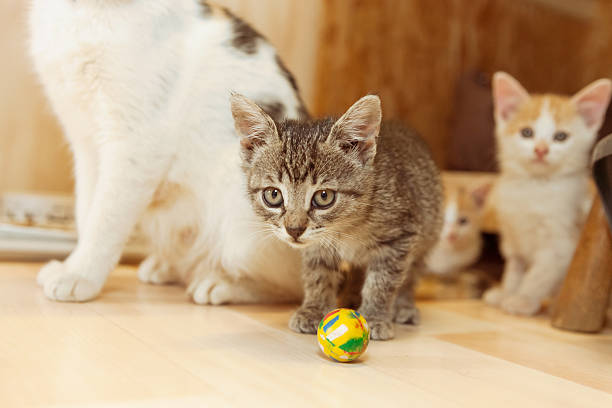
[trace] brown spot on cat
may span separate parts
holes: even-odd
[[[281,72],[291,85],[295,92],[300,104],[299,108],[298,106],[299,119],[304,120],[308,119],[311,117],[301,98],[298,87],[297,82],[292,74],[288,69],[280,57],[276,54],[275,59],[277,64]]]
[[[153,209],[165,207],[169,207],[176,199],[182,192],[182,188],[178,184],[165,182],[159,186],[155,192],[152,200],[148,208]]]
[[[257,51],[258,40],[263,38],[263,36],[243,20],[232,13],[227,9],[222,9],[226,15],[232,22],[233,32],[232,46],[241,51],[247,54],[255,54]]]
[[[275,56],[275,57],[277,65],[285,77],[290,83],[293,89],[294,89],[297,93],[298,89],[297,83],[294,77],[288,69],[284,63],[278,55]]]
[[[205,17],[209,17],[229,19],[232,25],[233,35],[231,42],[231,45],[235,48],[247,54],[256,54],[259,39],[263,39],[263,36],[243,20],[234,14],[226,8],[210,3],[205,0],[201,0],[200,4],[202,8],[202,12]]]
[[[257,102],[258,106],[260,106],[273,120],[277,122],[285,119],[286,115],[286,109],[284,105],[280,102],[276,101],[277,102]]]
[[[205,0],[201,0],[199,3],[202,9],[202,11],[203,15],[208,17],[208,16],[212,15],[213,10],[212,9],[211,5]]]

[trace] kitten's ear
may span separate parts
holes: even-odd
[[[493,77],[492,85],[493,91],[493,96],[495,111],[495,118],[503,122],[508,121],[518,109],[522,103],[529,99],[529,94],[521,85],[518,81],[508,74],[504,72],[496,72]]]
[[[329,139],[332,143],[336,143],[344,150],[348,152],[357,152],[363,165],[366,164],[375,157],[377,139],[380,129],[382,117],[381,104],[379,97],[375,95],[367,95],[354,103],[342,117],[333,125]]]
[[[268,142],[269,138],[277,134],[275,123],[259,106],[244,96],[233,92],[230,97],[231,109],[235,124],[235,129],[240,137],[241,149],[243,158],[248,162],[251,160],[254,150]]]
[[[482,209],[485,205],[488,196],[492,188],[492,183],[487,183],[476,188],[471,191],[471,195],[474,202],[478,209]]]
[[[599,79],[584,88],[573,96],[572,100],[576,107],[578,112],[585,122],[588,127],[592,129],[599,129],[602,123],[609,103],[612,90],[612,82],[608,79]]]

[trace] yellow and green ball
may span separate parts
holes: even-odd
[[[370,334],[369,328],[365,319],[356,310],[342,308],[333,310],[322,319],[318,327],[317,333],[317,337],[321,350],[332,359],[339,362],[348,362],[357,359],[365,352],[369,342]]]

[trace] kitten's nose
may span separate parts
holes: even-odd
[[[541,159],[549,153],[549,149],[548,145],[544,144],[539,144],[535,146],[534,151],[534,152],[539,159]]]
[[[294,226],[296,227],[285,226],[287,233],[297,241],[299,237],[303,234],[306,229],[306,226]]]

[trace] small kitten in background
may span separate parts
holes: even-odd
[[[447,191],[444,212],[444,221],[440,238],[426,259],[427,272],[436,275],[452,275],[474,264],[480,257],[482,250],[483,242],[481,234],[481,219],[486,197],[491,187],[490,183],[468,191],[464,186]]]
[[[531,96],[516,80],[506,73],[497,72],[493,80],[497,146],[501,173],[494,190],[497,216],[501,235],[501,250],[506,262],[501,287],[491,289],[483,295],[486,302],[513,314],[532,315],[538,312],[544,299],[554,293],[564,278],[575,249],[590,204],[588,164],[591,149],[603,120],[610,98],[612,82],[606,79],[595,81],[572,97],[549,94]]]
[[[414,272],[436,240],[440,231],[442,194],[438,171],[424,142],[412,132],[396,123],[381,124],[381,106],[378,96],[368,95],[359,100],[338,120],[326,119],[311,121],[290,120],[276,123],[260,108],[243,96],[234,94],[231,99],[236,128],[241,138],[243,169],[247,177],[248,193],[255,211],[281,240],[303,251],[302,275],[305,294],[302,305],[292,317],[289,324],[294,331],[314,334],[323,315],[335,306],[338,289],[342,282],[341,261],[366,269],[360,311],[369,321],[372,338],[382,340],[394,337],[393,322],[417,324],[418,315],[413,296]]]

